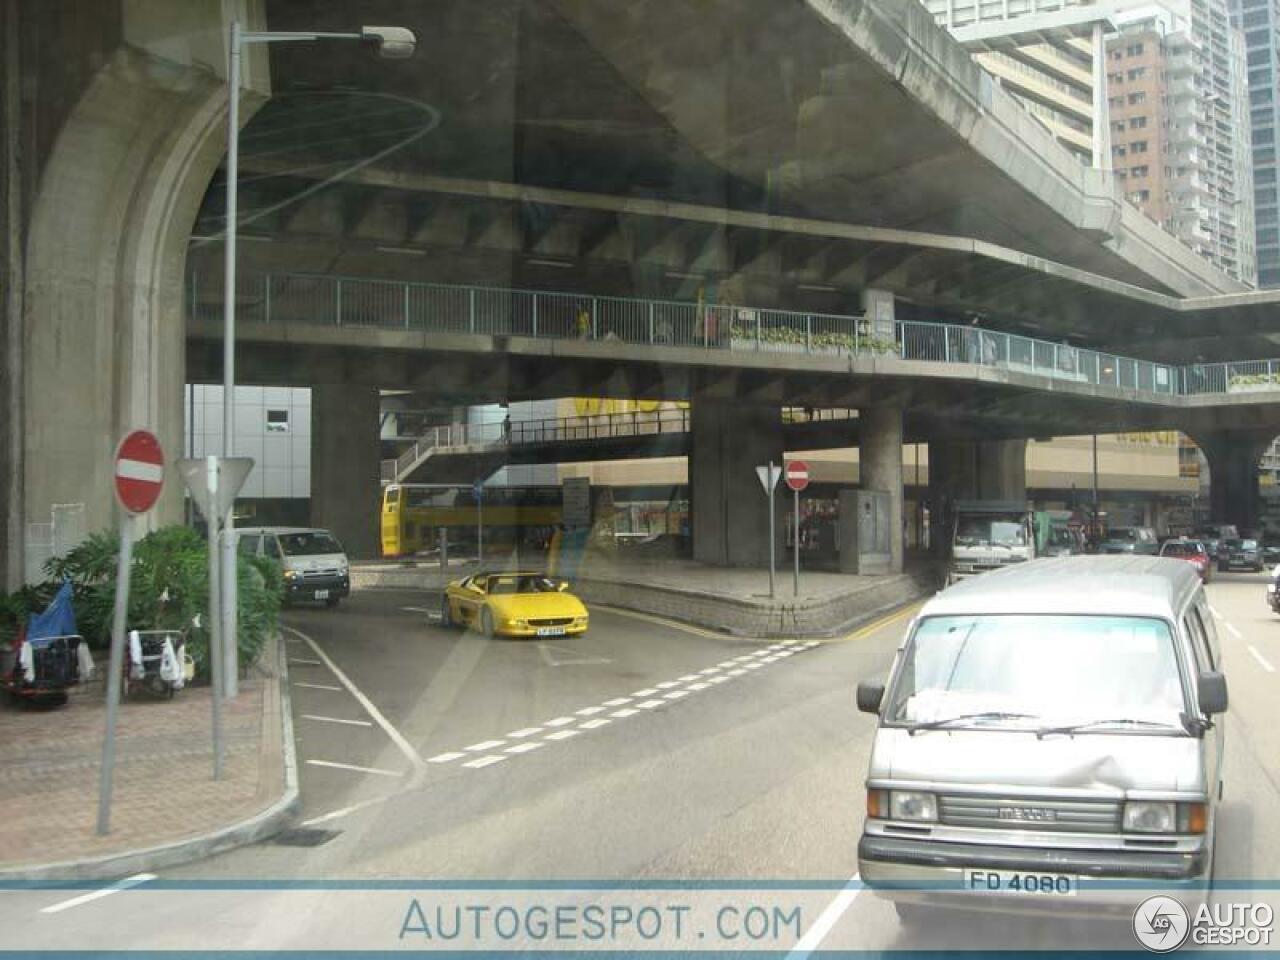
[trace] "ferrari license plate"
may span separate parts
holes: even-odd
[[[329,590],[325,589],[318,589],[314,591],[314,598],[317,600],[324,600],[329,598]]]
[[[561,636],[565,634],[565,628],[561,626],[556,626],[552,627],[540,627],[536,629],[536,636]]]

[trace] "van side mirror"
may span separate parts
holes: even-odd
[[[856,687],[856,700],[858,709],[863,712],[874,714],[879,714],[885,688],[883,683],[868,681],[861,681]]]
[[[1228,708],[1228,691],[1225,677],[1223,673],[1215,671],[1207,671],[1199,674],[1197,681],[1197,698],[1200,710],[1205,714],[1211,716],[1225,713]]]

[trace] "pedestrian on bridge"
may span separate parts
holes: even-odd
[[[591,317],[587,308],[585,304],[581,305],[576,317],[576,331],[578,339],[590,339],[591,335]]]

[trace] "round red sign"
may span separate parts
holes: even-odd
[[[124,510],[134,514],[146,513],[154,505],[162,490],[164,474],[164,460],[161,447],[156,437],[148,431],[138,430],[127,435],[120,443],[115,458],[114,480],[117,497]]]
[[[785,471],[785,482],[790,489],[798,492],[806,489],[810,481],[807,463],[803,461],[791,461],[786,464]]]

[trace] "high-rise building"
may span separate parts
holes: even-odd
[[[1107,90],[1111,124],[1113,168],[1129,200],[1206,259],[1248,284],[1257,282],[1257,266],[1244,37],[1228,23],[1227,0],[1167,0],[1117,16],[1121,33],[1109,40],[1107,54]]]
[[[1104,35],[1115,28],[1109,16],[1114,4],[1088,0],[923,0],[926,10],[974,55],[975,59],[1052,132],[1059,141],[1086,163],[1105,168],[1109,160],[1108,128],[1102,77],[1105,49]]]
[[[1258,284],[1263,287],[1280,287],[1280,210],[1277,203],[1277,192],[1280,187],[1280,170],[1277,166],[1277,131],[1280,127],[1280,97],[1276,94],[1280,81],[1280,0],[1228,0],[1232,24],[1242,32],[1246,50],[1249,115],[1252,134],[1252,168],[1254,187]]]

